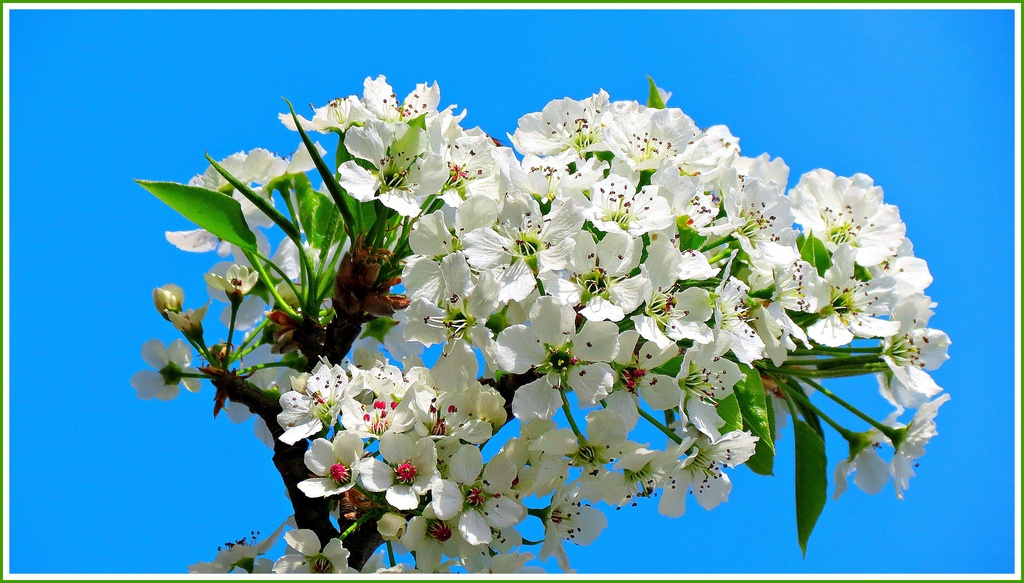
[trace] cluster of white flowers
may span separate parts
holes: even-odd
[[[342,135],[344,151],[332,169],[340,187],[355,201],[379,203],[406,237],[384,238],[386,251],[399,257],[407,306],[397,311],[384,337],[363,336],[344,363],[321,362],[310,372],[268,377],[257,385],[281,387],[280,440],[291,445],[309,440],[305,461],[311,477],[298,485],[308,497],[330,499],[338,516],[347,497],[357,492],[387,545],[415,553],[415,565],[367,563],[366,569],[491,572],[531,569],[519,527],[531,516],[543,521],[545,535],[536,557],[569,569],[564,543],[589,544],[607,525],[596,501],[619,507],[655,495],[662,515],[682,516],[689,493],[709,511],[730,496],[730,470],[771,446],[786,416],[816,417],[810,398],[822,377],[874,374],[894,414],[859,434],[837,427],[857,447],[834,468],[837,498],[854,470],[856,485],[874,494],[892,477],[900,498],[935,427],[936,410],[948,398],[928,373],[947,359],[948,336],[927,326],[935,304],[924,292],[932,280],[924,261],[914,257],[899,213],[868,176],[838,177],[824,169],[806,173],[788,193],[789,169],[780,158],[742,156],[737,138],[723,125],[702,130],[679,109],[643,105],[611,100],[603,91],[583,100],[560,99],[521,119],[511,141],[522,158],[477,128],[463,129],[453,107],[440,110],[438,85],[419,85],[401,102],[381,77],[366,80],[364,92],[316,108],[312,120],[281,114],[286,127]],[[223,322],[245,331],[263,320],[267,302],[251,292],[260,276],[237,250],[222,244],[239,265],[219,264],[207,278],[212,294],[229,303]],[[311,154],[302,146],[289,162],[260,149],[226,158],[219,164],[271,202],[275,179],[313,169]],[[343,540],[319,541],[311,530],[288,532],[289,553],[272,565],[276,572],[341,572],[349,570]],[[174,398],[179,381],[194,391],[188,349],[180,340],[168,351],[146,344],[145,359],[161,371],[132,379],[142,397]],[[299,279],[300,254],[310,253],[317,272],[353,246],[352,240],[320,252],[307,225],[302,247],[285,238],[273,260],[291,280]],[[182,313],[180,287],[166,286],[154,294],[157,307],[200,349],[186,325],[203,314]],[[211,168],[192,184],[235,195],[251,228],[273,224]],[[192,251],[217,249],[217,237],[201,231],[167,234],[172,243]],[[481,450],[510,420],[506,410],[520,423],[486,462]],[[305,282],[282,281],[275,289],[296,310]],[[634,441],[641,425],[665,432],[665,445]],[[522,381],[508,404],[495,387],[507,377]],[[419,348],[439,345],[437,363],[424,368]],[[759,420],[744,407],[752,399],[775,413]],[[893,449],[890,463],[878,456],[881,444]],[[908,425],[898,422],[906,409],[917,409]],[[279,332],[275,351],[291,351]],[[237,562],[202,563],[232,569]]]

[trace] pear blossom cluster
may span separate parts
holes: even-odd
[[[738,465],[763,474],[787,423],[833,424],[825,408],[860,410],[822,385],[831,377],[872,375],[893,414],[860,428],[833,427],[850,445],[850,456],[832,464],[835,499],[853,482],[866,493],[879,493],[890,480],[902,499],[936,427],[937,408],[949,399],[930,374],[948,358],[949,337],[928,325],[936,305],[926,293],[932,279],[925,261],[915,256],[899,211],[865,173],[843,178],[820,168],[794,179],[781,157],[741,155],[739,140],[723,124],[703,129],[680,110],[663,106],[669,95],[653,85],[649,102],[613,101],[604,90],[582,100],[559,99],[520,119],[507,147],[478,128],[462,128],[466,113],[440,107],[439,87],[422,83],[401,100],[383,78],[366,79],[363,93],[314,107],[312,118],[282,113],[279,120],[305,140],[289,159],[258,149],[224,158],[188,184],[237,200],[257,253],[204,229],[166,234],[182,250],[232,256],[204,274],[211,300],[226,304],[220,317],[228,335],[208,344],[201,324],[210,303],[186,310],[183,289],[170,283],[154,291],[155,308],[184,336],[167,347],[156,339],[143,346],[147,369],[131,379],[140,397],[166,400],[230,369],[276,400],[281,413],[256,427],[263,441],[305,446],[306,478],[297,485],[303,496],[326,501],[335,523],[376,530],[383,548],[363,564],[350,565],[349,529],[329,541],[289,522],[287,554],[275,561],[262,557],[272,544],[236,544],[190,570],[294,573],[531,571],[550,559],[569,572],[571,546],[590,544],[607,526],[604,509],[651,503],[667,518],[683,517],[690,498],[707,511],[728,500]],[[361,314],[362,331],[343,359],[313,358],[303,348],[303,317],[322,324]],[[296,235],[283,237],[272,254],[269,235],[278,208],[292,218]],[[236,422],[252,415],[245,403],[217,401]],[[338,135],[335,157],[306,134]],[[524,528],[545,533],[539,542],[524,539]],[[347,219],[363,230],[335,233]],[[206,364],[192,369],[193,349]]]

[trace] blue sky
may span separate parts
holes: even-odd
[[[823,166],[842,176],[864,171],[885,189],[886,202],[898,205],[917,255],[928,260],[935,282],[928,291],[939,305],[931,324],[952,337],[951,359],[933,376],[953,397],[938,415],[938,430],[903,502],[896,500],[891,484],[877,497],[854,490],[827,505],[802,559],[793,516],[792,434],[781,440],[774,479],[737,469],[730,501],[708,513],[693,504],[680,520],[660,517],[653,502],[608,513],[609,527],[591,547],[570,547],[570,557],[581,572],[775,573],[1012,572],[1014,567],[1014,358],[1013,309],[1014,20],[1012,11],[297,11],[13,11],[10,20],[10,387],[10,571],[15,572],[100,572],[181,573],[189,563],[213,559],[217,546],[257,530],[270,533],[290,512],[268,450],[253,438],[251,428],[211,417],[212,388],[165,403],[138,400],[127,380],[143,366],[139,348],[147,339],[176,337],[151,305],[151,289],[173,280],[196,305],[206,296],[202,275],[218,258],[179,252],[164,241],[164,231],[188,229],[190,224],[132,182],[133,178],[184,181],[205,169],[204,151],[217,158],[258,147],[291,154],[299,139],[276,121],[285,97],[300,105],[360,92],[364,77],[384,74],[402,96],[420,81],[439,81],[443,101],[469,109],[465,123],[500,137],[515,130],[517,118],[561,97],[583,98],[603,88],[615,99],[645,99],[650,74],[700,126],[728,124],[746,154],[782,156],[792,169],[790,187],[801,173]],[[880,417],[887,413],[872,378],[832,385]],[[844,456],[845,444],[832,432],[828,444],[830,468]]]

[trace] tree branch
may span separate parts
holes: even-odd
[[[298,487],[298,483],[308,478],[310,474],[304,463],[304,456],[307,449],[307,440],[301,440],[292,446],[278,439],[284,432],[277,420],[277,416],[282,410],[280,404],[269,394],[252,385],[233,372],[207,368],[202,371],[211,375],[213,384],[217,390],[217,400],[222,403],[224,397],[237,404],[246,406],[266,423],[274,440],[273,462],[285,485],[292,504],[297,528],[312,529],[323,543],[338,536],[339,532],[330,521],[329,503],[327,499],[307,497]]]
[[[361,512],[343,513],[338,521],[340,528],[335,528],[330,517],[332,499],[307,497],[297,486],[311,475],[303,462],[308,446],[306,439],[290,446],[279,439],[284,431],[277,422],[277,415],[283,410],[274,393],[261,390],[233,372],[206,367],[201,371],[210,375],[217,392],[215,399],[222,406],[225,399],[230,399],[232,403],[245,406],[265,421],[274,439],[273,462],[285,485],[293,508],[297,527],[314,531],[323,544],[353,525],[360,516]],[[332,363],[340,362],[347,354],[361,329],[366,317],[347,317],[340,314],[325,328],[309,317],[305,320],[301,328],[300,348],[307,358],[307,370],[312,370],[322,354]],[[345,539],[344,544],[350,553],[349,566],[360,570],[383,540],[372,520],[360,526]],[[530,371],[520,374],[507,374],[498,379],[478,379],[481,383],[494,387],[505,400],[506,424],[513,420],[512,405],[515,393],[519,388],[541,377],[537,372]]]

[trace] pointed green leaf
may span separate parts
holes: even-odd
[[[860,265],[855,263],[854,266],[854,275],[857,280],[861,281],[868,282],[872,280],[872,275],[868,269]]]
[[[244,196],[258,209],[280,227],[285,234],[296,243],[298,248],[302,249],[302,242],[297,228],[266,199],[255,192],[246,184],[234,177],[207,153],[206,157],[215,170],[219,173],[237,190]]]
[[[774,443],[771,448],[766,443],[759,440],[755,446],[755,453],[745,464],[754,472],[760,475],[770,476],[774,476]],[[776,429],[775,411],[770,401],[770,397],[765,399],[768,401],[766,409],[768,416],[768,421],[770,433],[774,437]]]
[[[656,85],[652,77],[648,75],[649,85],[649,94],[647,103],[647,107],[659,109],[664,109],[666,106]]]
[[[398,324],[398,321],[386,316],[382,316],[367,322],[363,333],[361,337],[366,337],[373,338],[383,343],[387,334],[394,326]]]
[[[679,374],[683,360],[683,355],[678,355],[652,370],[653,373],[674,377]]]
[[[744,380],[737,384],[733,389],[736,396],[743,423],[743,427],[759,438],[756,444],[755,454],[746,464],[757,473],[765,475],[771,475],[773,468],[774,447],[773,438],[773,430],[768,411],[771,407],[767,403],[766,397],[759,373],[746,365],[740,364],[740,368],[744,375]]]
[[[257,252],[257,245],[255,236],[246,223],[239,203],[228,195],[207,189],[170,182],[160,182],[136,180],[138,184],[200,227],[208,231],[219,238],[250,252]]]
[[[337,233],[330,230],[330,225],[333,219],[336,225],[340,213],[329,197],[311,188],[302,188],[300,185],[299,190],[303,193],[298,196],[298,207],[299,221],[308,241],[314,248],[319,249],[330,246]]]
[[[716,411],[725,423],[719,430],[723,434],[742,428],[742,419],[738,403],[735,394],[731,394],[726,397],[718,401],[718,405]]]
[[[680,218],[684,224],[680,226],[678,219],[677,222],[679,237],[679,248],[684,251],[687,250],[697,250],[704,244],[707,238],[700,235],[694,230],[685,225],[689,219],[685,216]]]
[[[426,130],[426,123],[425,119],[427,114],[423,113],[415,118],[413,118],[408,121],[408,125],[412,128],[418,128],[422,130]]]
[[[810,234],[807,234],[799,245],[799,249],[801,254],[801,258],[815,267],[822,277],[831,265],[830,255],[822,242]]]
[[[796,449],[795,466],[796,513],[799,545],[805,557],[807,542],[826,502],[828,482],[827,477],[827,463],[824,442],[814,429],[802,421],[794,419],[795,445]]]

